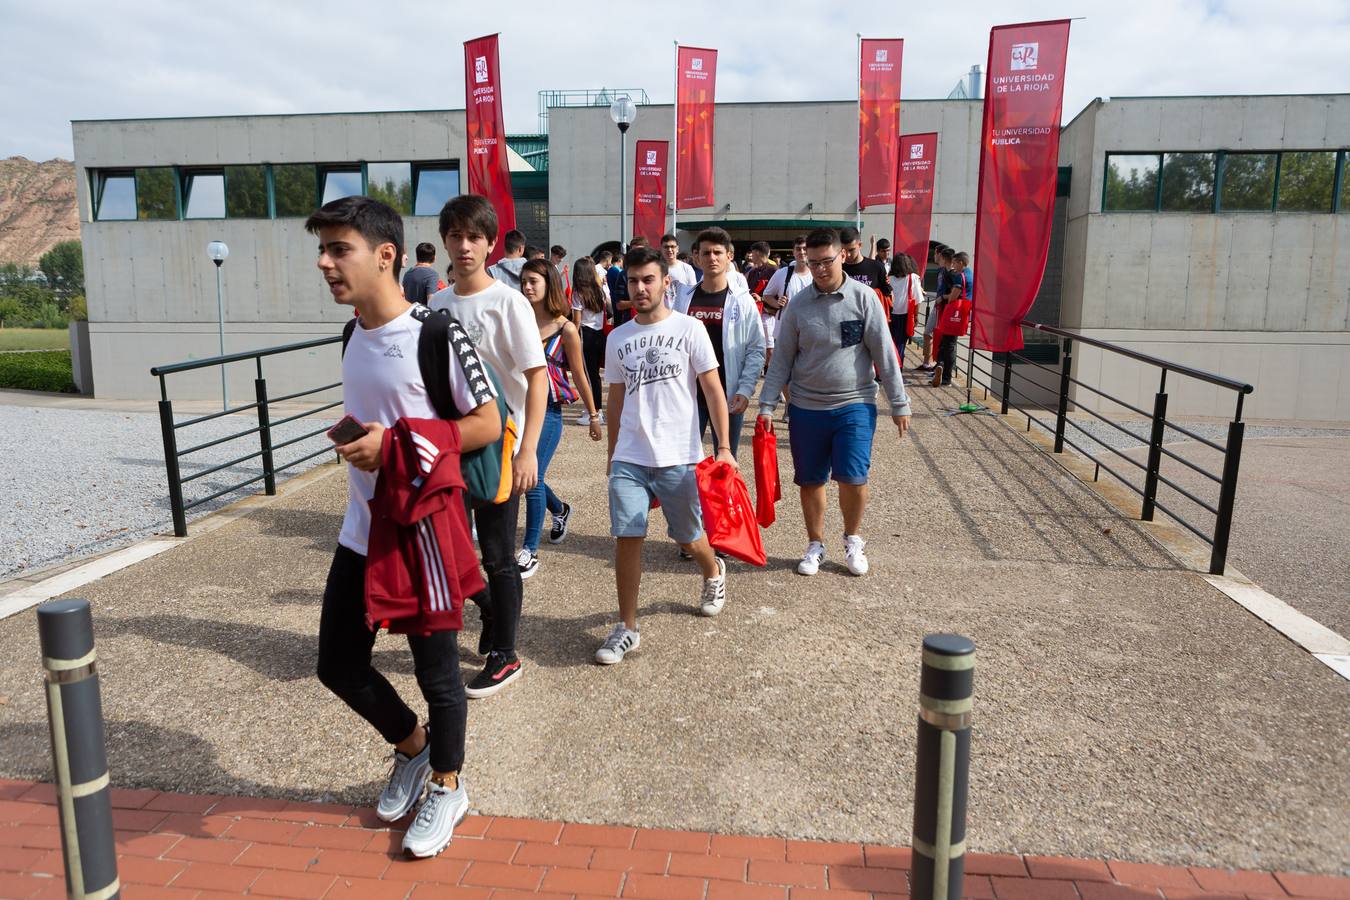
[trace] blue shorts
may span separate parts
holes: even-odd
[[[612,536],[618,538],[646,537],[651,499],[658,499],[667,522],[667,534],[678,543],[687,544],[703,536],[700,505],[694,464],[660,467],[648,467],[627,462],[613,461],[610,468],[608,491]]]
[[[800,486],[824,485],[833,476],[834,481],[845,484],[867,484],[870,467],[871,452],[877,417],[876,404],[856,403],[829,410],[811,410],[789,405],[789,439],[794,468],[794,483]]]

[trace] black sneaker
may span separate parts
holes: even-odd
[[[539,561],[537,555],[531,552],[527,548],[522,548],[517,555],[516,560],[522,580],[530,578],[537,570],[539,566]]]
[[[563,512],[559,515],[553,516],[550,533],[548,539],[550,543],[557,544],[563,541],[567,533],[572,512],[572,508],[569,503],[564,502]]]
[[[683,561],[692,561],[694,556],[682,548],[678,552],[678,558]]]
[[[509,655],[493,651],[488,654],[485,668],[464,686],[466,697],[477,699],[491,696],[519,677],[522,669],[522,663],[513,653]]]

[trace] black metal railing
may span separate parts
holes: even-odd
[[[275,451],[301,443],[324,433],[330,425],[273,443],[273,431],[279,427],[342,405],[341,398],[273,421],[271,406],[343,387],[341,381],[269,399],[262,360],[266,357],[316,348],[341,342],[340,335],[263,349],[153,367],[149,373],[160,380],[161,399],[158,404],[174,533],[180,537],[187,536],[186,514],[188,510],[261,481],[266,494],[275,495],[277,474],[332,451],[332,444],[326,441],[322,448],[280,465],[275,464]],[[175,422],[166,379],[169,375],[253,359],[256,367],[255,401]],[[256,410],[257,426],[202,442],[182,450],[178,449],[178,432],[189,427],[249,410]],[[181,473],[180,460],[191,454],[254,435],[258,435],[258,450],[194,472],[186,476]],[[183,485],[256,459],[261,459],[262,473],[228,485],[207,495],[185,502]]]
[[[1059,454],[1067,444],[1095,465],[1094,481],[1103,470],[1142,498],[1140,520],[1152,521],[1159,510],[1211,546],[1210,574],[1224,574],[1229,545],[1245,425],[1242,419],[1244,398],[1254,390],[1252,385],[1053,326],[1024,321],[1021,326],[1052,336],[1061,351],[1057,370],[1017,352],[998,354],[968,350],[964,371],[968,384],[998,395],[1001,413],[1007,415],[1012,408],[1027,418],[1028,431],[1033,422],[1053,435],[1053,452]],[[1075,343],[1097,348],[1159,369],[1159,380],[1152,411],[1144,410],[1072,375],[1073,347]],[[1223,443],[1216,442],[1168,418],[1168,373],[1193,379],[1235,392],[1235,409]],[[1053,424],[1032,414],[1048,408],[1030,395],[1030,383],[1023,390],[1013,385],[1018,373],[1029,383],[1032,379],[1014,369],[1013,361],[1044,373],[1056,388]],[[1147,460],[1140,462],[1068,416],[1071,406],[1147,447]],[[1147,437],[1069,396],[1072,385],[1141,416],[1150,426]],[[1219,474],[1163,445],[1168,428],[1189,438],[1222,457]],[[1164,460],[1183,466],[1217,486],[1217,496],[1211,503],[1162,471]],[[1214,517],[1212,530],[1204,529],[1158,499],[1159,486],[1164,486]],[[1074,439],[1079,433],[1142,473],[1140,484]],[[995,386],[995,368],[1001,366],[1001,383]],[[1016,394],[1026,405],[1012,401]],[[1077,430],[1070,436],[1066,429],[1070,426]],[[988,369],[976,362],[988,362]]]

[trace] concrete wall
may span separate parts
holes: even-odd
[[[328,163],[464,160],[466,148],[463,111],[135,120],[73,123],[92,355],[98,397],[147,398],[158,395],[158,383],[147,374],[150,366],[218,354],[215,267],[204,249],[211,240],[225,240],[231,252],[221,271],[226,318],[226,352],[236,352],[335,334],[351,312],[333,303],[315,267],[316,243],[299,218],[162,221],[92,221],[88,170],[115,167],[307,162]],[[335,380],[334,360],[320,354],[274,358],[265,365],[272,394],[282,394]],[[170,378],[171,397],[211,397],[220,393],[218,372],[187,374]],[[439,244],[436,217],[406,217],[404,223],[408,251],[421,240]],[[252,396],[252,377],[246,365],[231,366],[231,396]]]
[[[857,108],[852,102],[717,104],[715,124],[715,208],[680,211],[681,220],[725,219],[733,227],[737,219],[793,218],[809,229],[810,219],[854,221],[856,209],[857,161]],[[603,241],[616,239],[619,231],[619,134],[604,107],[559,108],[550,112],[550,240],[580,255]],[[903,132],[939,131],[933,239],[965,249],[973,244],[978,161],[977,151],[983,104],[977,101],[905,101],[901,110]],[[634,142],[642,139],[670,140],[673,126],[671,105],[642,106],[628,134],[628,163],[622,195],[630,233]],[[887,205],[863,212],[864,233],[890,238],[894,207]]]
[[[1132,348],[1256,384],[1246,414],[1257,417],[1350,420],[1346,394],[1350,378],[1350,217],[1325,213],[1102,213],[1106,153],[1238,150],[1335,150],[1350,146],[1350,95],[1270,97],[1148,98],[1095,101],[1066,127],[1061,138],[1060,164],[1073,166],[1065,255],[1063,325],[1096,337],[1124,341]],[[1157,373],[1135,377],[1132,362],[1101,360],[1099,352],[1086,347],[1074,363],[1083,380],[1106,378],[1105,389],[1143,408],[1151,409]],[[1170,412],[1185,415],[1230,415],[1230,395],[1180,379],[1169,396]],[[1089,392],[1077,392],[1083,405],[1098,408]]]

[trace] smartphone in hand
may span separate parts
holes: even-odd
[[[327,431],[327,436],[337,445],[342,445],[350,443],[366,435],[369,431],[356,419],[349,414]]]

